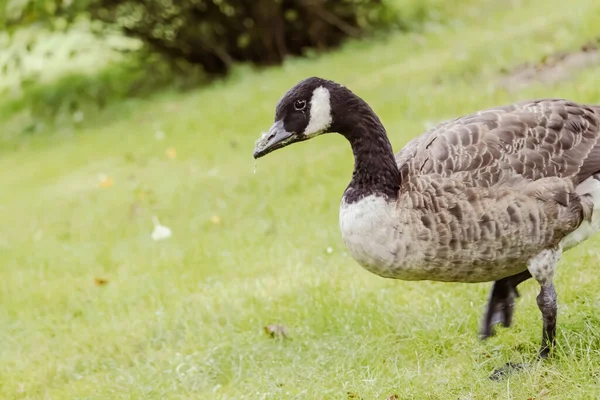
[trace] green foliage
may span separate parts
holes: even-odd
[[[67,22],[75,21],[78,17],[82,15],[94,0],[0,0],[0,28],[9,29],[13,29],[34,23],[42,23],[50,27],[57,28],[64,28]]]
[[[136,0],[15,0],[6,2],[0,22],[7,28],[41,21],[51,28],[62,28],[82,15],[103,23],[97,27],[116,28],[125,35],[141,40],[148,49],[170,60],[184,60],[189,63],[201,65],[208,74],[225,74],[235,62],[251,62],[257,64],[269,64],[280,63],[287,55],[301,55],[308,48],[324,49],[337,46],[347,37],[357,37],[374,27],[390,27],[396,20],[394,12],[386,0],[195,0],[149,0],[141,2]]]
[[[95,0],[90,8],[91,18],[120,28],[124,34],[139,39],[150,49],[170,59],[183,59],[190,63],[202,65],[206,72],[213,74],[226,73],[234,62],[247,61],[257,64],[279,64],[287,55],[300,55],[308,48],[324,49],[337,46],[347,37],[358,37],[368,28],[389,26],[394,20],[393,11],[381,0],[260,0],[185,0],[181,1],[163,0],[150,0],[142,2],[135,0]]]
[[[0,3],[0,27],[5,28],[5,33],[0,34],[0,45],[8,50],[0,53],[0,93],[4,92],[0,106],[5,110],[26,109],[32,120],[26,131],[37,131],[49,121],[70,121],[84,109],[101,109],[110,101],[147,94],[168,84],[174,87],[192,87],[205,80],[207,74],[224,74],[241,61],[257,64],[280,63],[286,56],[304,54],[309,49],[323,49],[338,45],[346,36],[358,37],[372,28],[392,25],[395,20],[395,11],[383,0],[304,1],[294,0],[245,1],[239,0],[188,0],[184,1],[154,0],[141,2],[125,0],[11,0]],[[107,43],[124,36],[135,39],[122,47],[101,43],[103,38]],[[125,58],[117,56],[115,49],[129,53]]]

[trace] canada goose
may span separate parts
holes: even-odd
[[[350,143],[355,159],[353,175],[341,201],[339,221],[343,239],[351,255],[364,268],[383,277],[407,280],[427,280],[451,282],[476,282],[495,281],[482,322],[481,335],[484,339],[493,334],[493,325],[499,322],[510,326],[518,284],[533,276],[541,286],[537,302],[543,318],[543,334],[539,357],[546,358],[555,341],[557,297],[553,283],[554,271],[562,253],[587,239],[600,228],[600,107],[579,104],[561,99],[542,99],[489,109],[441,123],[411,141],[395,156],[383,125],[368,104],[345,87],[329,80],[313,77],[302,81],[288,91],[277,104],[274,125],[255,144],[254,157],[259,158],[277,149],[330,132],[341,133]]]

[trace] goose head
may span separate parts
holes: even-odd
[[[276,150],[297,142],[304,141],[325,133],[332,132],[335,125],[335,109],[337,103],[335,99],[340,98],[339,94],[346,89],[337,83],[316,77],[312,77],[302,81],[286,92],[279,102],[276,107],[274,123],[267,133],[263,133],[256,143],[253,155],[256,160]]]

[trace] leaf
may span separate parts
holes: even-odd
[[[287,338],[288,336],[288,332],[286,327],[282,325],[278,324],[270,324],[272,325],[265,326],[264,329],[265,333],[271,337],[272,338]]]
[[[175,148],[173,147],[169,147],[168,149],[167,147],[166,153],[165,151],[167,157],[170,159],[174,159],[177,157],[177,153]]]
[[[112,187],[114,184],[114,180],[110,177],[107,176],[103,174],[102,173],[99,177],[99,187],[104,189]]]
[[[95,285],[99,286],[103,286],[107,284],[108,284],[108,280],[104,278],[95,277],[94,280]]]

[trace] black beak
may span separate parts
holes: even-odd
[[[283,123],[280,119],[273,124],[268,133],[262,135],[256,142],[253,155],[255,159],[257,159],[266,155],[273,151],[286,146],[296,141],[296,135],[285,130]]]

